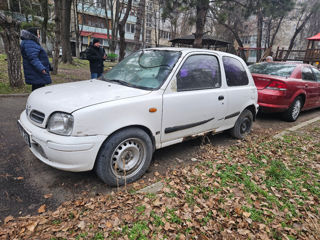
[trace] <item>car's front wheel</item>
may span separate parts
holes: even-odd
[[[95,168],[96,172],[100,179],[110,186],[120,186],[134,181],[140,178],[145,173],[149,166],[152,158],[153,148],[152,142],[148,134],[140,128],[126,128],[116,133],[104,142],[99,152]]]
[[[234,126],[231,130],[230,132],[232,136],[238,139],[243,139],[247,134],[251,132],[252,125],[253,121],[253,115],[251,111],[247,109],[245,109],[240,115],[236,122]]]
[[[284,120],[289,121],[287,122],[292,122],[296,121],[301,111],[302,105],[303,104],[302,101],[301,97],[297,97],[293,102],[287,111],[283,113],[283,116]]]

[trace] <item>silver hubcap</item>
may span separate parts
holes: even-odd
[[[296,101],[293,107],[292,115],[293,119],[296,119],[298,116],[300,112],[301,107],[301,103],[298,99],[298,101]]]
[[[146,146],[145,146],[144,142],[137,138],[130,138],[132,139],[127,139],[120,143],[115,149],[112,155],[111,168],[114,175],[120,178],[125,177],[130,177],[134,175],[141,169],[146,158],[145,153]]]

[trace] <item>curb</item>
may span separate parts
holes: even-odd
[[[157,182],[146,187],[137,191],[137,193],[152,193],[154,194],[160,191],[164,186],[164,184],[160,181],[158,182]]]
[[[24,97],[29,96],[30,93],[23,93],[19,94],[0,94],[0,98],[4,98],[15,97]]]
[[[272,137],[278,139],[282,139],[284,135],[289,134],[287,133],[293,132],[312,123],[320,120],[320,117],[316,117],[312,119],[301,123],[293,127],[287,129],[279,133]]]

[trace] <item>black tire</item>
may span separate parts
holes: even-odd
[[[302,105],[303,107],[303,102],[301,97],[297,97],[293,102],[289,108],[284,112],[282,116],[285,121],[292,122],[296,121],[301,111]]]
[[[245,136],[251,132],[252,125],[253,121],[253,115],[251,111],[247,109],[245,109],[240,115],[237,120],[234,126],[231,130],[230,132],[233,137],[238,139],[242,139],[246,137]]]
[[[137,180],[145,173],[149,166],[152,158],[153,150],[153,144],[148,134],[140,128],[126,128],[116,133],[104,142],[97,156],[95,168],[96,173],[101,180],[110,186],[120,186]]]

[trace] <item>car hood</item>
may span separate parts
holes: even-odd
[[[38,89],[30,94],[27,104],[28,111],[36,110],[42,112],[47,116],[53,112],[58,111],[70,113],[79,109],[101,103],[144,95],[149,93],[152,91],[138,89],[117,84],[94,79],[92,80],[82,81],[48,86]]]

